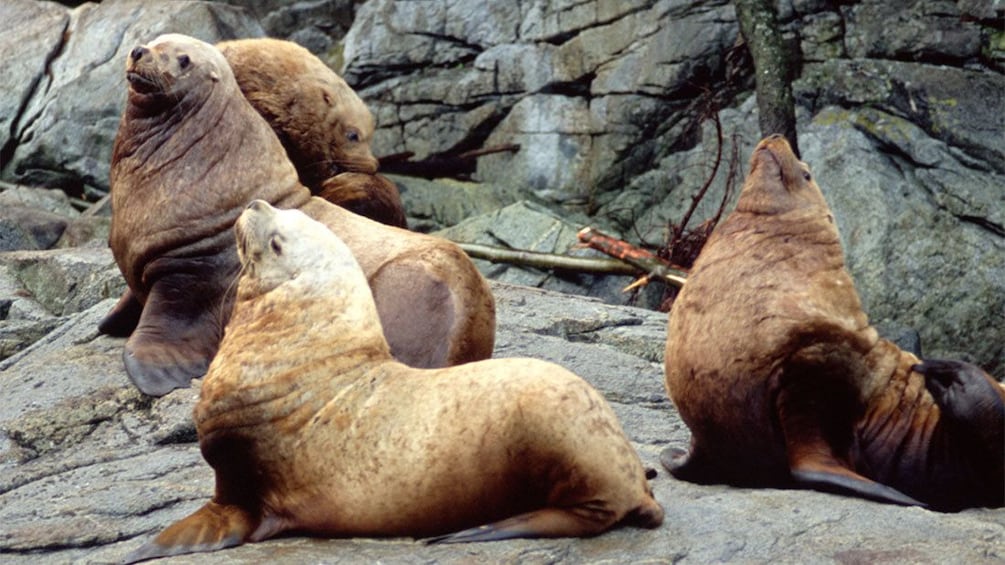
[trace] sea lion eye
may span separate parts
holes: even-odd
[[[190,63],[190,59],[188,55],[183,54],[178,57],[178,62],[181,69],[184,69],[188,67]]]
[[[346,135],[346,137],[349,141],[354,143],[359,142],[359,135],[357,131],[353,130],[349,130]]]
[[[282,245],[278,237],[275,236],[270,239],[270,246],[273,252],[277,255],[282,255]]]
[[[811,173],[807,170],[804,170],[802,174],[805,181],[810,181],[812,177]]]

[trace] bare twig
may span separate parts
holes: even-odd
[[[614,259],[591,257],[580,257],[506,248],[480,244],[468,243],[457,243],[471,257],[487,260],[494,263],[506,263],[545,269],[556,269],[583,272],[634,275],[638,273],[638,269],[627,263]]]

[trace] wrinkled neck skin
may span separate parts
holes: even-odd
[[[991,440],[994,430],[971,430],[954,422],[942,412],[925,386],[924,376],[910,369],[920,361],[912,354],[900,351],[894,344],[881,339],[867,359],[873,371],[873,393],[868,402],[864,416],[856,426],[856,441],[850,456],[856,471],[942,510],[958,510],[968,506],[1001,504],[1002,478],[1000,473],[1002,450],[994,451],[995,445],[1001,443],[1001,433]]]
[[[296,174],[268,126],[243,99],[235,86],[229,94],[223,83],[213,83],[202,88],[189,88],[175,97],[163,94],[144,95],[131,92],[113,151],[111,178],[113,216],[110,244],[130,287],[141,292],[152,283],[146,269],[155,260],[164,273],[178,269],[176,258],[189,262],[213,256],[212,262],[237,266],[232,226],[245,205],[256,197],[283,208],[298,207],[310,199],[310,193],[297,182]]]
[[[305,422],[330,402],[354,388],[372,386],[373,379],[362,379],[374,366],[392,361],[372,300],[359,304],[350,303],[351,298],[328,287],[321,292],[301,291],[308,287],[318,288],[316,281],[290,281],[260,296],[242,279],[233,311],[218,353],[207,374],[196,413],[197,425],[214,429],[261,424],[267,415],[270,422],[289,417],[292,425]],[[261,410],[263,403],[273,404],[272,410]]]

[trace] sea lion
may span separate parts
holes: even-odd
[[[298,180],[296,172],[271,128],[243,97],[222,54],[211,45],[186,36],[170,34],[133,49],[127,58],[128,99],[113,149],[110,178],[113,213],[109,243],[130,290],[100,325],[100,329],[118,335],[131,333],[123,357],[131,380],[146,394],[161,395],[203,374],[218,345],[231,305],[229,289],[238,271],[232,226],[247,203],[258,197],[282,208],[299,208],[332,229],[353,249],[370,282],[393,356],[410,365],[436,368],[490,357],[494,339],[494,301],[486,282],[461,250],[446,240],[384,226],[316,198]]]
[[[399,192],[395,184],[382,175],[351,172],[345,172],[326,179],[315,194],[328,201],[352,212],[391,226],[407,229],[407,221]]]
[[[292,531],[321,536],[443,536],[434,541],[463,542],[528,537],[593,536],[621,523],[653,528],[662,523],[663,509],[654,499],[642,464],[605,399],[584,380],[555,364],[532,359],[494,359],[443,369],[412,369],[392,359],[363,273],[349,249],[330,231],[297,210],[278,210],[261,201],[252,202],[236,224],[238,252],[243,266],[233,313],[218,353],[208,371],[193,415],[203,456],[216,472],[216,494],[204,507],[172,525],[128,557],[127,561],[223,548]]]
[[[901,504],[922,504],[941,510],[1003,505],[1005,390],[978,368],[961,362],[922,361],[883,339],[869,323],[846,267],[835,221],[807,166],[798,160],[783,137],[775,135],[760,141],[751,158],[749,173],[734,212],[711,234],[670,312],[665,360],[666,387],[693,437],[689,453],[668,448],[660,458],[676,477],[699,482],[725,482],[744,485],[795,485]]]
[[[406,228],[405,212],[397,186],[384,177],[376,174],[378,163],[370,148],[375,128],[373,115],[354,90],[319,58],[294,42],[270,38],[253,38],[219,42],[217,46],[228,60],[242,93],[272,127],[297,170],[301,181],[314,194],[352,211],[388,225]]]
[[[376,127],[373,115],[354,90],[321,60],[306,49],[293,42],[270,38],[254,38],[219,42],[217,46],[227,59],[242,92],[251,104],[270,124],[282,143],[300,176],[301,181],[316,195],[325,180],[341,172],[376,173],[379,164],[369,147]]]

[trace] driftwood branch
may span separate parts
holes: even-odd
[[[487,245],[468,243],[457,243],[470,257],[487,260],[493,263],[504,263],[546,269],[556,269],[572,271],[593,273],[635,275],[638,273],[638,269],[627,263],[614,259],[591,257],[579,257],[523,250],[518,250]]]
[[[587,226],[578,232],[578,237],[581,242],[592,248],[605,253],[632,266],[645,275],[641,279],[624,290],[630,290],[636,286],[647,284],[652,279],[657,279],[679,288],[685,283],[686,273],[683,269],[665,260],[653,253],[624,241],[616,239]]]

